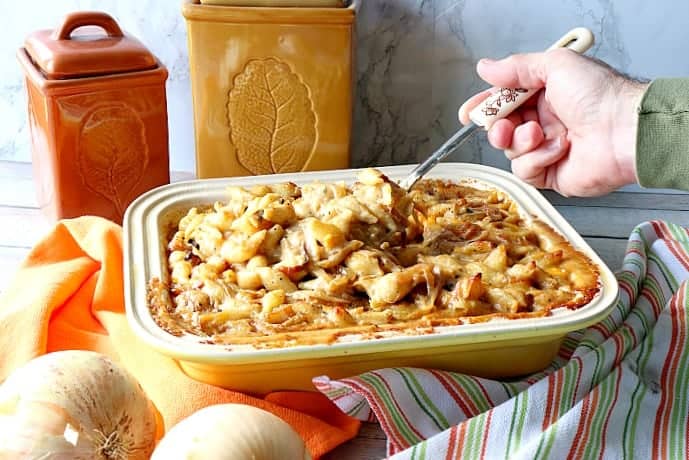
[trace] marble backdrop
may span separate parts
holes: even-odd
[[[356,96],[353,139],[353,166],[410,163],[424,157],[459,127],[456,114],[457,108],[467,97],[486,86],[475,74],[475,64],[482,56],[501,57],[512,53],[544,49],[570,28],[583,25],[593,30],[597,41],[590,53],[628,74],[650,78],[661,76],[689,76],[689,29],[685,26],[689,11],[689,2],[678,0],[645,1],[637,0],[575,0],[547,1],[523,0],[516,2],[493,0],[358,0]],[[167,85],[169,110],[171,166],[176,170],[193,170],[193,128],[184,21],[178,0],[0,0],[0,70],[0,159],[30,161],[24,92],[21,73],[13,55],[27,33],[40,28],[52,28],[64,13],[79,9],[101,9],[116,17],[125,30],[141,39],[168,67],[170,75]],[[509,167],[502,155],[488,146],[483,135],[478,135],[452,155],[451,159]]]
[[[354,147],[357,165],[372,164],[409,163],[421,158],[438,146],[458,128],[457,109],[466,98],[488,86],[476,75],[475,64],[482,57],[502,57],[515,52],[537,51],[546,48],[568,30],[578,26],[586,26],[594,32],[596,43],[589,53],[632,75],[650,78],[661,76],[689,76],[689,30],[685,26],[689,3],[681,1],[647,1],[581,0],[545,1],[525,0],[514,2],[495,0],[369,0],[362,3],[359,13],[359,26],[356,128]],[[488,146],[484,135],[475,135],[471,141],[461,147],[450,159],[476,162],[510,168],[502,154]]]

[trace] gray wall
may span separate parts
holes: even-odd
[[[656,1],[622,0],[505,1],[485,0],[360,0],[357,21],[357,61],[355,122],[353,148],[354,166],[413,162],[429,153],[458,127],[456,111],[464,99],[485,86],[475,75],[475,63],[481,56],[500,57],[514,52],[542,50],[568,29],[584,25],[594,31],[597,41],[590,53],[629,74],[651,78],[658,76],[689,76],[689,29],[685,26],[689,11],[689,2],[677,0]],[[111,13],[127,31],[142,40],[169,67],[168,95],[172,170],[193,170],[193,130],[185,26],[177,0],[0,0],[0,70],[0,159],[30,161],[23,82],[14,54],[28,32],[42,28],[52,28],[64,13],[79,9],[100,9]],[[452,159],[509,167],[502,155],[489,147],[481,135],[454,154]]]

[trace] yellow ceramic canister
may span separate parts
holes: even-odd
[[[349,167],[352,108],[353,32],[354,6],[325,8],[303,7],[299,8],[207,5],[195,0],[184,0],[182,11],[187,23],[189,56],[194,112],[196,155],[196,173],[199,178],[287,173],[309,170],[343,169]]]

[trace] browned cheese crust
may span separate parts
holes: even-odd
[[[316,183],[300,186],[290,183],[248,188],[228,187],[228,200],[205,209],[193,208],[175,225],[167,242],[167,279],[150,279],[148,290],[149,309],[158,324],[173,335],[192,334],[209,343],[232,345],[247,344],[262,348],[333,342],[342,335],[359,334],[366,340],[388,334],[428,334],[439,326],[451,326],[502,317],[510,319],[545,316],[558,307],[576,309],[590,302],[599,290],[599,274],[594,264],[551,227],[536,218],[523,218],[515,202],[502,191],[437,180],[422,180],[408,193],[375,169],[362,170],[355,184]]]

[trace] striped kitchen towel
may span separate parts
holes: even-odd
[[[336,381],[321,376],[313,382],[345,412],[363,420],[378,421],[388,437],[388,454],[395,459],[584,459],[595,458],[662,459],[689,458],[689,242],[689,232],[683,227],[658,221],[640,224],[631,234],[622,268],[617,275],[620,288],[620,299],[609,317],[590,328],[570,334],[555,360],[547,370],[520,381],[500,382],[450,372],[405,368],[383,369]]]

